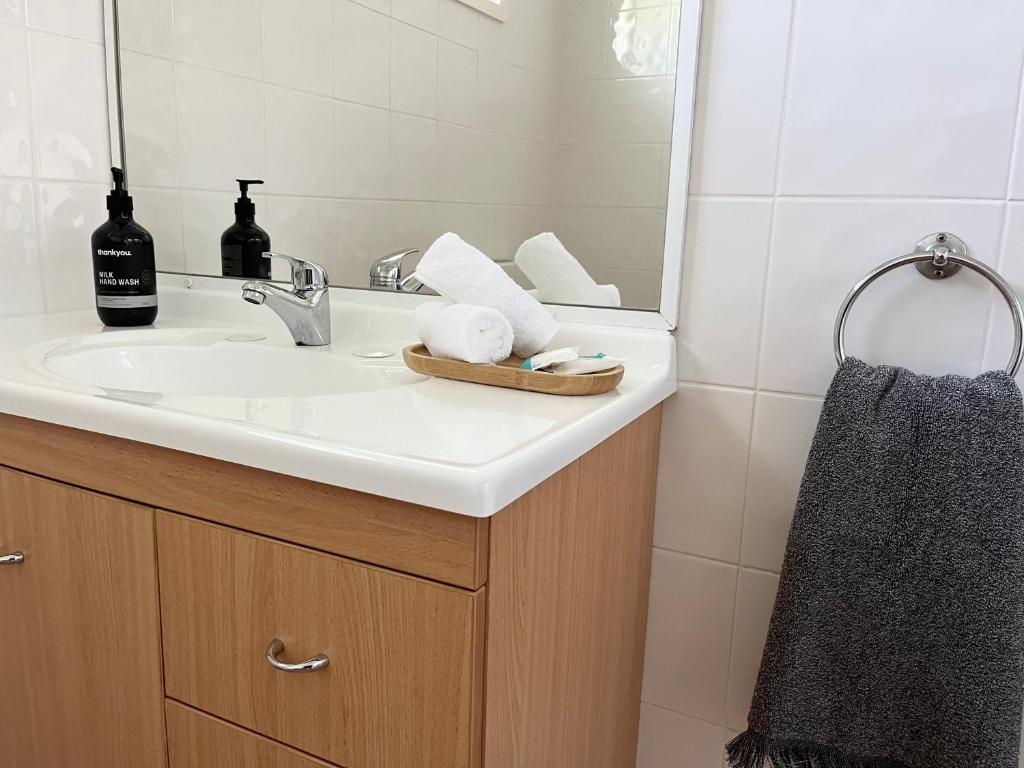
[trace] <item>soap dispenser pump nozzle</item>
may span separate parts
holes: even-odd
[[[248,190],[250,185],[261,185],[265,182],[260,179],[236,179],[240,190],[240,197],[236,200],[235,207],[236,218],[247,219],[251,219],[255,217],[255,205],[248,196]]]
[[[111,170],[114,183],[114,187],[108,194],[106,198],[106,205],[108,212],[114,215],[130,215],[133,209],[133,203],[132,198],[128,193],[125,186],[124,177],[124,171],[114,166]]]

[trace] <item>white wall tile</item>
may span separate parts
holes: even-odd
[[[130,190],[133,197],[135,221],[149,231],[153,238],[156,263],[158,271],[181,272],[185,270],[182,218],[181,193],[178,189],[166,189],[132,186]]]
[[[335,0],[334,15],[334,94],[336,98],[379,107],[387,107],[389,103],[390,59],[390,23],[388,18],[350,0]]]
[[[563,143],[661,143],[670,141],[674,77],[658,77],[578,81],[563,84],[562,92],[560,138]]]
[[[106,220],[105,199],[107,187],[95,184],[57,183],[42,182],[37,185],[36,203],[39,226],[39,239],[46,310],[51,313],[88,309],[96,305],[91,256],[91,233]]]
[[[479,30],[482,19],[481,14],[458,0],[440,0],[439,9],[438,34],[446,39],[475,50],[479,43]]]
[[[393,111],[429,117],[436,117],[438,73],[438,38],[419,29],[394,20],[391,26],[391,65],[390,104]]]
[[[254,0],[219,0],[212,2],[205,0],[173,0],[173,36],[174,52],[176,60],[256,79],[261,75],[261,15]]]
[[[438,29],[438,16],[439,0],[391,0],[390,7],[390,13],[393,18],[403,22],[420,28],[428,32],[437,33]]]
[[[13,182],[0,182],[0,318],[39,313],[45,310],[42,282],[42,270],[36,237],[34,196],[32,182],[17,181]]]
[[[33,174],[31,112],[29,63],[27,33],[23,28],[5,25],[0,27],[0,175],[28,177]]]
[[[558,176],[559,187],[557,200],[564,204],[590,206],[627,207],[632,206],[659,208],[665,207],[667,192],[667,175],[662,158],[660,145],[650,144],[633,145],[564,145],[557,148]]]
[[[271,237],[273,249],[303,258],[308,258],[327,267],[333,283],[337,279],[328,267],[341,261],[347,255],[342,251],[339,241],[339,230],[338,201],[324,198],[282,197],[274,196],[269,200],[268,213],[264,225]]]
[[[714,722],[723,721],[737,571],[735,567],[656,549],[653,555],[643,693],[643,699],[651,704]]]
[[[172,0],[133,0],[118,4],[118,19],[121,48],[172,59],[174,53],[173,46]]]
[[[332,95],[334,70],[333,53],[334,42],[333,25],[333,0],[304,0],[300,9],[291,0],[263,0],[263,76],[267,82],[328,96]]]
[[[103,7],[102,0],[75,0],[71,2],[64,0],[27,0],[27,22],[29,27],[40,30],[97,42],[103,42]]]
[[[691,194],[769,194],[773,190],[783,97],[792,4],[789,0],[715,0],[704,4],[691,173]]]
[[[354,1],[381,14],[390,14],[390,0],[356,0]]]
[[[437,196],[437,122],[429,119],[393,113],[391,117],[390,130],[391,198],[403,200],[435,200]]]
[[[570,252],[590,269],[596,267],[636,269],[660,272],[664,257],[665,209],[649,208],[636,208],[550,207],[548,211],[548,228],[552,229]]]
[[[753,392],[680,384],[676,396],[667,401],[663,414],[654,541],[656,546],[730,562],[738,562],[754,397]]]
[[[178,109],[181,183],[185,189],[236,190],[235,178],[262,178],[266,171],[265,131],[262,85],[258,82],[187,65],[176,65],[175,80]]]
[[[822,395],[836,368],[832,352],[832,329],[841,301],[856,281],[877,265],[910,251],[919,238],[937,231],[947,230],[964,238],[977,258],[995,263],[1003,211],[998,203],[897,200],[780,200],[777,205],[765,310],[764,347],[761,354],[759,386],[769,390]],[[989,294],[985,279],[967,272],[941,284],[923,279],[911,266],[888,275],[860,297],[850,316],[846,338],[847,352],[873,363],[899,364],[920,372],[976,374],[982,359]],[[918,328],[941,317],[945,340],[942,345],[922,344]]]
[[[389,169],[389,115],[388,111],[338,101],[335,105],[335,194],[341,197],[387,198],[390,192]]]
[[[650,705],[646,704],[641,706],[639,740],[636,768],[721,768],[725,731],[723,727]]]
[[[898,3],[872,0],[854,4],[798,3],[796,46],[780,170],[782,192],[796,194],[865,194],[1003,198],[1005,193],[1024,45],[1024,4],[1010,0],[992,0],[980,14],[976,7],[953,0],[908,0]],[[933,41],[954,38],[957,43],[926,53],[909,41]]]
[[[779,579],[776,575],[741,568],[737,594],[735,627],[733,634],[728,691],[727,717],[726,724],[737,731],[743,731],[747,728],[746,718],[760,665],[763,647],[767,634]]]
[[[1024,296],[1024,203],[1009,203],[1006,213],[1007,218],[1002,252],[998,268],[1000,273],[1020,296]],[[992,305],[989,322],[989,331],[982,368],[988,370],[1005,368],[1013,352],[1013,328],[1011,316],[1005,302],[993,289],[990,293]],[[1017,375],[1017,383],[1024,387],[1024,370]]]
[[[489,161],[485,156],[480,132],[471,128],[441,122],[438,126],[438,198],[443,201],[462,202],[469,202],[482,200],[486,189],[494,182],[487,179],[485,169]]]
[[[335,102],[328,98],[302,93],[268,84],[264,89],[266,101],[267,156],[268,160],[266,192],[273,193],[328,196],[333,193],[335,185],[334,150],[335,135],[334,124]]]
[[[764,393],[757,394],[750,450],[750,466],[744,515],[742,559],[743,565],[780,572],[795,504],[822,403],[821,399]]]
[[[40,177],[81,181],[105,181],[109,176],[110,158],[108,126],[105,120],[97,119],[97,107],[106,105],[106,76],[103,47],[95,43],[34,31],[29,33],[33,110]]]
[[[0,0],[0,21],[15,24],[23,24],[25,21],[25,15],[24,0]]]
[[[438,42],[438,73],[437,116],[439,120],[470,126],[476,125],[478,109],[477,84],[477,53],[472,49],[441,39]]]
[[[130,161],[129,182],[134,185],[179,186],[179,160],[177,119],[173,61],[128,51],[122,51],[122,78],[124,137],[127,155]]]
[[[677,335],[679,379],[737,386],[752,387],[755,383],[771,223],[772,205],[769,200],[691,199],[688,208],[683,279]]]

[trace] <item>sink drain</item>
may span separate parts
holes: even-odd
[[[371,359],[381,359],[393,357],[395,353],[390,350],[382,348],[362,348],[353,350],[352,354],[357,357]]]
[[[255,333],[239,333],[241,334],[236,334],[226,337],[226,341],[233,342],[240,342],[244,343],[264,341],[268,338],[264,335]]]

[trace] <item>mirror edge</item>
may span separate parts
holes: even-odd
[[[110,138],[110,150],[111,164],[123,168],[127,177],[126,158],[124,150],[123,119],[123,109],[121,89],[121,69],[117,4],[118,0],[103,0],[104,14],[104,51],[106,72],[107,103]]]
[[[679,21],[671,153],[669,167],[665,239],[659,307],[655,309],[619,309],[564,305],[547,305],[561,321],[593,323],[601,325],[672,331],[677,328],[681,296],[690,167],[691,162],[703,0],[681,0]],[[128,178],[127,158],[124,147],[119,31],[117,8],[119,0],[103,0],[107,98],[111,161],[120,165]],[[352,286],[350,290],[366,290]]]

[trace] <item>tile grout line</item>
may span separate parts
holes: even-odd
[[[729,699],[736,655],[736,635],[739,616],[739,602],[746,520],[750,496],[750,484],[753,461],[754,438],[760,397],[761,369],[765,339],[770,276],[775,239],[778,199],[781,186],[781,169],[787,115],[791,93],[795,54],[798,0],[791,0],[782,97],[779,109],[779,127],[776,145],[775,170],[765,266],[764,271],[764,282],[761,293],[760,323],[754,373],[753,399],[748,436],[744,493],[740,528],[738,562],[733,600],[732,625],[730,632],[728,662],[722,704],[723,720],[729,721]]]

